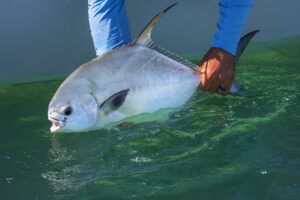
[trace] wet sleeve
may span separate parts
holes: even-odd
[[[131,39],[131,36],[129,23],[125,4],[125,0],[88,0],[89,5],[88,6],[89,22],[94,45],[98,56],[103,54],[115,48],[129,43]]]
[[[253,0],[220,0],[219,5],[219,12],[220,16],[219,20],[217,24],[218,32],[214,36],[214,40],[211,46],[214,47],[218,47],[223,49],[229,52],[234,55],[235,55],[236,48],[240,38],[243,27],[245,25],[250,9],[253,5]]]

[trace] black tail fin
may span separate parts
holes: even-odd
[[[253,31],[243,36],[240,40],[237,46],[235,60],[236,64],[238,60],[246,48],[249,42],[256,33],[260,31],[258,30],[254,30],[256,31]]]
[[[238,60],[246,48],[249,42],[256,33],[260,31],[259,30],[255,30],[243,36],[240,40],[237,47],[236,52],[235,61],[237,64]],[[229,93],[233,95],[244,96],[254,96],[252,95],[247,93],[243,86],[236,81],[234,81],[231,88]]]

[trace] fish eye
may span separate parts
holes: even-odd
[[[66,116],[70,115],[72,112],[72,107],[69,106],[65,108],[64,113]]]

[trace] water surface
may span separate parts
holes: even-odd
[[[237,80],[255,96],[251,97],[221,96],[199,92],[178,112],[173,113],[168,119],[155,122],[137,124],[132,127],[117,128],[80,133],[51,134],[49,130],[51,124],[47,119],[47,108],[50,100],[62,80],[42,81],[30,83],[10,85],[0,88],[0,199],[78,199],[82,200],[95,199],[240,199],[246,200],[273,199],[300,199],[300,58],[300,45],[275,45],[260,52],[244,55],[241,59],[237,68]],[[199,56],[190,57],[193,61],[200,60]]]

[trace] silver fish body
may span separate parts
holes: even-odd
[[[78,131],[97,128],[109,123],[121,120],[125,118],[143,113],[152,113],[162,108],[173,108],[183,105],[191,96],[196,90],[200,82],[200,77],[194,70],[170,58],[157,51],[141,45],[134,45],[121,48],[109,54],[95,59],[79,68],[75,71],[65,80],[56,93],[49,105],[49,119],[53,121],[58,118],[56,110],[65,105],[75,102],[76,106],[82,104],[87,114],[84,116],[89,119],[88,122],[80,122],[85,125],[80,128],[78,127],[74,130],[65,129],[65,131]],[[103,114],[99,106],[114,93],[129,89],[126,99],[120,108],[108,114]],[[57,132],[53,127],[53,132]],[[61,127],[60,131],[64,131]]]
[[[83,65],[76,70],[64,81],[56,92],[49,105],[48,112],[48,118],[53,124],[51,128],[51,132],[64,132],[85,131],[101,127],[113,122],[117,122],[126,118],[144,113],[153,113],[164,108],[176,108],[184,104],[193,95],[202,80],[199,72],[195,70],[197,66],[172,53],[161,48],[152,42],[151,37],[151,32],[154,25],[161,16],[168,10],[176,4],[174,4],[155,16],[134,41],[128,45],[107,53]],[[237,49],[237,53],[236,62],[242,53],[250,40],[259,30],[249,33],[240,39]],[[236,94],[243,89],[240,85],[234,82],[230,92]]]

